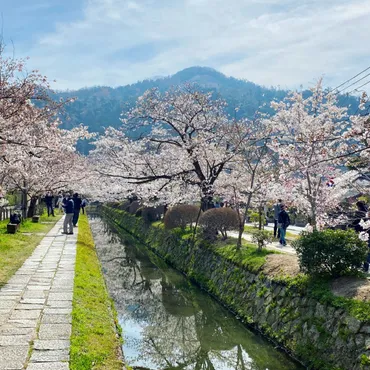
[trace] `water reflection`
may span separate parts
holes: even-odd
[[[301,368],[284,354],[276,350],[262,338],[247,329],[227,311],[216,302],[174,270],[168,267],[164,262],[141,246],[131,242],[122,231],[118,234],[114,228],[95,215],[90,215],[92,229],[110,294],[114,299],[124,337],[123,351],[127,363],[135,369],[200,370],[250,370],[292,370]]]

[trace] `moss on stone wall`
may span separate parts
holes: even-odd
[[[144,243],[153,251],[205,289],[247,322],[281,345],[301,360],[310,368],[324,370],[362,370],[370,370],[370,314],[369,303],[361,302],[334,296],[328,287],[328,281],[318,280],[313,281],[304,276],[293,279],[284,278],[274,279],[263,275],[260,270],[264,262],[265,254],[255,254],[252,248],[239,260],[228,244],[222,249],[215,249],[204,243],[191,244],[189,230],[170,232],[159,227],[148,226],[141,219],[120,211],[104,207],[103,212],[129,233]]]

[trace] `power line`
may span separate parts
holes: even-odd
[[[348,94],[351,94],[353,92],[358,91],[358,89],[359,89],[366,85],[370,83],[370,80],[368,81],[362,85],[349,92]]]
[[[329,94],[335,90],[341,87],[351,81],[365,72],[370,69],[370,66],[368,67],[351,78],[347,80],[341,84],[330,90],[328,93]]]
[[[367,74],[361,78],[357,80],[351,84],[339,91],[334,94],[338,94],[342,92],[352,86],[356,84],[364,79],[369,76],[370,76],[370,73]]]

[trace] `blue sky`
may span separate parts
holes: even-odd
[[[53,87],[60,89],[74,89],[87,86],[100,85],[120,86],[155,76],[167,76],[189,66],[199,65],[212,67],[230,76],[247,79],[259,84],[295,88],[301,86],[308,87],[322,76],[327,86],[336,86],[370,65],[369,35],[370,27],[370,0],[146,0],[0,0],[0,9],[3,19],[3,35],[9,52],[14,52],[17,57],[30,56],[28,67],[38,69],[51,79],[57,80]]]

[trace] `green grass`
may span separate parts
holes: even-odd
[[[160,221],[156,221],[151,224],[153,227],[157,227],[163,229],[164,229],[164,224],[162,220],[158,220]]]
[[[121,341],[116,333],[117,322],[116,315],[111,299],[109,297],[102,274],[100,264],[95,249],[93,239],[86,215],[81,215],[79,221],[77,251],[75,273],[72,320],[71,354],[70,369],[75,370],[95,369],[114,370],[122,369],[123,364],[120,358],[120,353]]]
[[[244,232],[248,234],[250,234],[258,229],[258,227],[251,226],[247,225],[245,225],[244,228]],[[286,239],[289,240],[295,240],[299,238],[299,235],[292,233],[288,231],[286,233]],[[273,232],[269,230],[265,230],[272,234],[273,234]]]
[[[258,272],[266,262],[266,256],[270,254],[278,254],[278,252],[273,251],[266,249],[258,250],[255,244],[247,243],[243,243],[241,248],[238,252],[236,249],[237,238],[229,238],[225,241],[217,240],[213,246],[214,250],[220,255],[225,258],[240,266],[245,267],[250,271],[254,272]]]
[[[37,245],[39,244],[43,237],[39,235],[25,235],[21,232],[34,233],[47,233],[54,225],[59,218],[56,217],[51,221],[55,222],[52,224],[47,224],[33,223],[28,219],[21,224],[20,231],[15,234],[8,234],[6,227],[9,221],[7,220],[0,221],[0,287],[4,285],[15,272],[21,267],[24,262],[32,253]]]

